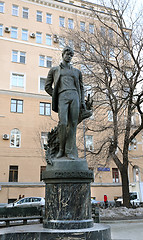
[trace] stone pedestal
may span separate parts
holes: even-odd
[[[64,157],[60,159],[52,159],[53,165],[47,165],[46,169],[43,173],[43,179],[46,185],[45,204],[45,218],[43,222],[43,229],[45,229],[46,233],[47,240],[99,240],[111,240],[110,227],[105,225],[97,224],[93,224],[92,216],[91,211],[91,203],[90,184],[93,179],[93,171],[89,170],[86,160],[77,158],[76,160],[71,160]]]
[[[43,179],[46,185],[45,204],[45,218],[43,226],[49,229],[78,229],[89,228],[93,227],[93,221],[91,215],[91,208],[90,183],[93,178],[93,173],[90,169],[89,171],[86,161],[82,159],[70,160],[64,158],[60,158],[62,159],[57,159],[53,160],[53,166],[48,165],[46,170],[43,174]]]

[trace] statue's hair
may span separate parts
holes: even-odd
[[[73,56],[74,56],[74,52],[72,48],[68,46],[64,47],[64,48],[62,52],[62,57],[64,55],[66,51],[70,52],[72,55]]]

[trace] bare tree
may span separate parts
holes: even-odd
[[[86,125],[86,130],[94,132],[96,140],[94,151],[92,155],[99,159],[105,157],[108,162],[111,158],[115,162],[121,174],[122,184],[123,202],[124,206],[129,207],[130,203],[129,196],[129,181],[128,177],[129,155],[128,149],[134,138],[140,133],[143,128],[143,113],[141,109],[142,97],[143,93],[140,87],[142,83],[143,55],[143,42],[142,15],[138,12],[138,16],[133,14],[134,5],[130,5],[130,1],[109,0],[110,5],[106,6],[103,1],[104,12],[100,12],[96,10],[88,10],[91,18],[88,18],[88,25],[86,17],[85,23],[89,26],[89,29],[85,29],[84,21],[73,30],[66,32],[66,38],[68,42],[73,44],[76,54],[76,64],[81,66],[81,70],[83,71],[86,85],[90,85],[92,92],[94,114],[95,118],[92,125],[91,123]],[[136,128],[132,128],[132,124],[131,120],[133,115],[136,111],[139,113],[141,120]],[[128,16],[125,23],[124,17]]]

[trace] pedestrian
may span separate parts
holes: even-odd
[[[104,195],[104,200],[105,208],[109,207],[108,206],[108,204],[107,195]]]

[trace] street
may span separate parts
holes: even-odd
[[[142,219],[140,220],[126,221],[122,221],[106,222],[106,224],[110,225],[111,229],[111,234],[112,240],[143,240],[143,221]]]

